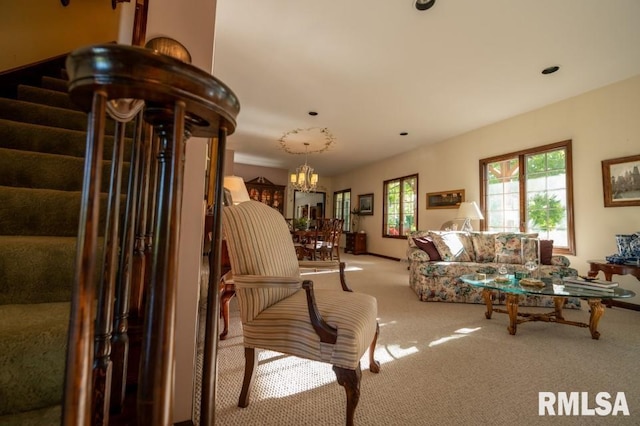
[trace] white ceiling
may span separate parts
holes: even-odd
[[[287,154],[277,140],[292,129],[327,128],[337,140],[327,152],[309,155],[309,163],[322,175],[330,176],[428,144],[440,142],[456,135],[640,74],[640,0],[437,0],[433,8],[423,12],[415,10],[413,0],[217,0],[214,74],[234,91],[242,104],[236,131],[228,140],[228,149],[234,150],[236,163],[293,169],[304,161],[304,156]],[[557,73],[543,76],[541,70],[554,64],[561,67]],[[300,138],[291,142],[304,152]],[[324,141],[314,138],[310,151]],[[318,111],[317,117],[308,116],[308,111]]]

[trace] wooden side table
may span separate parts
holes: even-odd
[[[612,275],[633,275],[640,281],[640,266],[633,265],[617,264],[609,263],[604,260],[589,260],[590,269],[588,273],[588,277],[596,277],[601,270],[603,272],[607,281],[612,281]],[[616,306],[638,311],[640,311],[640,305],[616,300],[610,300],[606,302],[607,307]]]
[[[349,232],[345,234],[346,238],[346,242],[344,251],[345,253],[350,252],[355,255],[365,254],[367,253],[366,242],[366,233],[357,233]]]

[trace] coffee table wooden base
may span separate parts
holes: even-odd
[[[565,297],[554,297],[554,311],[545,313],[536,313],[518,312],[518,308],[520,295],[516,294],[506,294],[506,309],[494,308],[491,297],[493,292],[491,289],[483,289],[483,296],[487,309],[484,316],[490,320],[493,312],[504,313],[509,314],[509,325],[507,328],[511,335],[515,335],[517,331],[517,325],[525,322],[534,321],[554,322],[562,324],[571,325],[590,329],[591,337],[596,340],[600,338],[600,334],[597,330],[598,323],[604,312],[604,307],[601,303],[601,299],[593,298],[588,299],[588,303],[590,307],[590,319],[588,323],[565,320],[563,316],[562,311],[565,301]]]

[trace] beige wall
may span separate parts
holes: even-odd
[[[441,223],[454,217],[455,210],[425,210],[425,196],[427,192],[464,188],[467,200],[479,200],[479,159],[495,155],[569,139],[573,139],[573,165],[576,242],[577,255],[570,257],[573,266],[581,273],[586,273],[589,259],[599,259],[617,252],[614,235],[618,233],[631,233],[640,231],[640,207],[604,208],[601,166],[601,160],[640,154],[640,75],[632,78],[468,133],[435,145],[425,146],[415,150],[334,178],[334,189],[351,188],[354,202],[359,194],[374,192],[374,216],[365,217],[361,224],[368,234],[368,250],[373,253],[400,258],[405,256],[406,240],[395,240],[381,237],[382,223],[382,180],[419,173],[419,229],[438,229]],[[640,285],[636,279],[628,276],[615,279],[640,294]],[[636,297],[633,303],[640,303],[640,298]]]
[[[113,10],[109,0],[72,0],[69,6],[63,7],[59,0],[27,0],[25,1],[11,1],[3,2],[0,23],[2,34],[0,38],[0,72],[67,53],[78,47],[90,44],[110,42],[117,40],[120,8]]]

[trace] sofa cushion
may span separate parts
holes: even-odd
[[[475,261],[480,263],[487,262],[495,262],[495,238],[494,234],[491,234],[479,232],[471,232],[470,235],[472,241],[473,249],[475,256]]]
[[[418,238],[413,238],[415,244],[419,248],[428,254],[429,260],[433,261],[437,261],[442,260],[436,247],[431,237],[420,237]]]
[[[473,253],[471,240],[466,232],[446,231],[442,232],[434,231],[430,231],[429,235],[433,242],[442,260],[448,261],[467,262],[473,261],[471,256]],[[468,252],[469,245],[471,245],[471,253]]]
[[[536,233],[529,234],[508,232],[503,232],[495,234],[495,249],[496,257],[495,261],[498,263],[517,264],[522,264],[521,247],[521,238],[537,238],[538,234]]]

